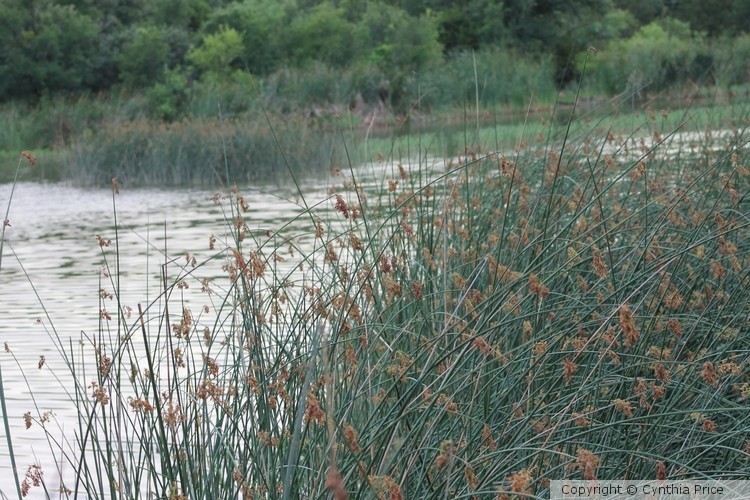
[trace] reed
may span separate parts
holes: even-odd
[[[79,413],[79,429],[64,458],[77,473],[66,494],[134,498],[146,492],[165,498],[324,497],[428,498],[496,495],[544,497],[551,479],[624,479],[745,478],[750,468],[750,442],[747,435],[748,360],[750,173],[746,130],[740,121],[728,131],[692,129],[689,121],[662,130],[655,119],[624,135],[616,134],[616,114],[583,122],[568,114],[548,122],[548,133],[517,141],[518,149],[504,153],[468,142],[460,155],[435,161],[430,142],[411,141],[400,156],[370,165],[379,182],[369,185],[351,162],[324,201],[305,200],[301,188],[297,219],[309,225],[304,233],[290,234],[284,226],[263,235],[250,229],[242,189],[230,188],[214,198],[225,214],[224,229],[208,239],[212,257],[202,262],[163,256],[161,295],[129,309],[120,300],[117,238],[99,241],[108,269],[102,276],[99,334],[78,347],[59,347],[76,382],[73,398]],[[222,178],[224,157],[231,179],[244,164],[233,152],[235,137],[224,129],[227,149],[203,175]],[[303,182],[290,154],[279,160],[298,183]],[[136,129],[123,148],[150,134]],[[182,300],[190,290],[201,290],[199,301]],[[113,185],[113,218],[117,221],[117,185]],[[350,146],[342,134],[340,146],[345,158]]]
[[[287,167],[299,174],[319,175],[345,159],[341,148],[336,144],[334,131],[317,130],[304,123],[275,120],[271,123],[246,122],[242,119],[228,118],[198,119],[187,122],[161,123],[144,120],[110,124],[99,130],[96,141],[83,142],[74,148],[62,173],[63,177],[82,184],[103,185],[116,175],[127,186],[151,186],[230,185],[235,182],[276,182],[288,176]],[[280,139],[278,144],[272,130]]]
[[[10,214],[13,197],[14,192],[24,159],[33,167],[36,162],[36,157],[30,151],[23,151],[19,156],[15,174],[7,204],[5,214],[2,220],[2,227],[0,230],[0,271],[2,271],[2,260],[4,252],[6,228],[11,226],[10,218]],[[18,495],[21,496],[21,484],[17,473],[16,464],[13,448],[13,442],[10,427],[10,421],[7,409],[5,393],[2,374],[2,365],[0,365],[0,410],[2,410],[2,418],[9,455],[11,463],[13,477]]]

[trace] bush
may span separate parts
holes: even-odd
[[[702,69],[695,64],[699,56],[697,35],[692,34],[688,25],[679,21],[667,19],[643,26],[631,37],[623,40],[617,39],[609,43],[592,58],[588,59],[586,74],[600,88],[609,93],[618,93],[626,91],[638,92],[642,89],[661,90],[672,84],[698,76]],[[582,52],[577,59],[578,70],[581,71],[585,56]]]
[[[281,59],[286,32],[285,28],[288,24],[288,17],[284,2],[273,0],[249,0],[244,2],[234,3],[215,11],[207,20],[203,30],[204,34],[215,34],[228,27],[233,29],[242,35],[243,45],[243,51],[239,59],[240,66],[256,75],[264,75],[277,68]]]
[[[0,53],[0,99],[33,95],[38,96],[50,92],[63,91],[68,92],[85,90],[96,80],[97,68],[94,63],[98,58],[99,45],[98,41],[99,29],[94,20],[82,14],[70,5],[64,6],[42,1],[32,12],[31,5],[3,7],[3,14],[0,23],[0,46],[4,47]]]
[[[217,79],[225,78],[232,73],[236,63],[244,52],[243,35],[233,28],[223,26],[220,31],[214,34],[204,35],[200,46],[190,50],[187,57],[206,77]]]

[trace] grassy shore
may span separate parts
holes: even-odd
[[[0,132],[0,182],[9,182],[14,177],[14,160],[20,150],[35,150],[40,168],[22,174],[22,180],[61,180],[82,185],[106,185],[114,175],[126,185],[230,185],[234,182],[265,182],[285,178],[289,169],[299,174],[318,175],[336,167],[411,154],[418,135],[433,155],[447,157],[463,154],[467,144],[506,151],[547,133],[551,124],[565,124],[576,101],[576,135],[583,138],[598,121],[616,115],[631,114],[630,122],[620,118],[615,124],[617,133],[639,132],[643,124],[669,129],[685,119],[678,110],[688,107],[695,111],[692,118],[707,128],[719,128],[737,117],[736,106],[747,101],[747,85],[728,84],[703,87],[692,82],[657,87],[626,85],[618,96],[607,95],[595,72],[580,85],[558,89],[547,57],[522,57],[506,50],[490,49],[475,53],[457,53],[442,63],[402,76],[397,85],[390,81],[391,94],[380,92],[384,75],[368,67],[332,68],[318,62],[303,69],[284,68],[262,78],[242,73],[216,81],[209,79],[190,81],[178,77],[133,94],[121,88],[102,95],[44,96],[33,103],[5,103],[0,106],[0,120],[7,125]]]
[[[299,217],[310,222],[307,233],[292,239],[281,231],[260,236],[247,229],[241,190],[231,189],[215,199],[226,211],[227,238],[210,241],[216,255],[203,263],[171,263],[178,278],[164,284],[164,296],[187,285],[204,289],[216,319],[206,325],[192,303],[174,315],[157,299],[145,311],[103,310],[101,333],[74,356],[63,339],[55,339],[78,385],[73,393],[80,421],[73,447],[62,456],[77,473],[65,491],[98,498],[135,497],[146,489],[163,498],[304,497],[446,498],[524,495],[544,497],[552,479],[632,479],[746,478],[750,469],[750,438],[747,433],[750,290],[750,171],[746,110],[646,113],[637,126],[622,123],[615,112],[547,120],[539,131],[523,126],[523,134],[474,136],[478,129],[467,119],[461,153],[433,165],[437,140],[428,135],[386,141],[383,162],[394,157],[379,188],[365,191],[356,178],[342,181],[323,206],[302,206]],[[102,301],[118,297],[117,240],[101,249],[111,266]],[[230,177],[238,160],[226,155]],[[231,132],[208,140],[231,142]],[[43,425],[43,415],[31,415],[32,425]],[[507,139],[516,148],[498,154]]]

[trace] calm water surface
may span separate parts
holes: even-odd
[[[91,190],[53,184],[29,184],[17,184],[13,197],[0,276],[0,345],[7,344],[10,353],[0,349],[0,364],[19,474],[22,478],[29,464],[41,464],[47,486],[53,491],[60,485],[60,473],[70,482],[71,470],[58,472],[47,439],[37,424],[25,430],[23,416],[27,411],[36,416],[47,411],[53,411],[55,421],[47,427],[56,439],[66,437],[72,441],[77,424],[75,409],[71,400],[72,380],[54,339],[57,335],[66,347],[71,341],[75,347],[98,332],[100,319],[99,288],[114,289],[102,271],[107,264],[95,236],[115,240],[112,189]],[[122,303],[136,310],[139,303],[145,305],[159,296],[161,264],[167,259],[179,258],[184,264],[186,251],[200,262],[217,253],[209,249],[209,236],[218,237],[217,250],[226,236],[227,226],[223,207],[210,200],[214,192],[203,190],[122,189],[115,199],[119,234],[120,271]],[[311,233],[309,217],[294,218],[302,212],[294,191],[275,188],[272,193],[249,189],[241,191],[249,207],[245,220],[253,233],[259,234],[285,227],[284,233]],[[5,433],[0,425],[0,492],[13,497],[15,491]],[[331,203],[327,201],[327,179],[308,186],[304,194],[308,203],[322,203],[321,208],[330,210]],[[201,277],[222,276],[220,260],[201,268]],[[4,213],[10,194],[10,185],[1,185],[0,205]],[[106,249],[109,268],[114,269],[114,245]],[[42,496],[41,489],[32,489],[31,497]],[[44,356],[45,364],[40,368],[40,356]]]
[[[49,411],[55,416],[46,426],[53,439],[74,441],[78,424],[72,396],[72,377],[60,351],[59,344],[92,353],[90,338],[95,338],[101,324],[99,289],[112,291],[116,288],[104,270],[115,276],[114,241],[119,242],[121,303],[136,310],[138,305],[160,300],[162,263],[172,259],[170,283],[174,282],[179,266],[186,266],[186,252],[202,263],[226,246],[221,243],[232,240],[227,236],[228,203],[218,204],[211,200],[216,191],[196,189],[123,189],[114,199],[119,234],[116,239],[112,189],[80,189],[66,185],[23,183],[15,186],[0,273],[0,365],[18,470],[21,480],[30,464],[41,464],[47,486],[53,495],[63,479],[69,487],[74,470],[58,470],[59,451],[51,450],[41,426],[36,423],[26,430],[23,415],[28,411],[35,417]],[[240,188],[250,210],[243,216],[253,235],[263,240],[268,231],[294,237],[299,248],[312,243],[315,231],[295,188]],[[342,185],[342,177],[307,182],[302,194],[307,205],[316,207],[316,216],[333,217],[333,204],[328,193],[331,185]],[[191,288],[174,295],[199,309],[207,300],[196,281],[205,277],[227,282],[219,259],[197,269]],[[386,185],[387,179],[399,176],[394,165],[379,165],[359,168],[355,174],[365,188]],[[0,495],[16,496],[5,432],[0,425]],[[11,185],[0,185],[0,210],[7,207]],[[96,236],[113,242],[103,255]],[[115,316],[117,303],[104,301],[106,309]],[[209,236],[217,236],[217,250],[209,250]],[[34,488],[28,498],[43,498],[42,489]],[[294,258],[283,265],[294,266]],[[172,310],[179,315],[179,303]]]

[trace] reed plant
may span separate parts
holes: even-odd
[[[10,215],[13,197],[18,178],[21,172],[21,168],[25,159],[32,168],[37,160],[34,154],[29,151],[24,151],[19,155],[15,173],[7,203],[5,212],[0,230],[0,271],[2,271],[2,260],[4,253],[6,229],[11,226]],[[21,484],[17,472],[14,452],[13,451],[13,442],[10,427],[10,421],[7,409],[4,384],[3,385],[2,364],[0,364],[0,411],[2,411],[2,418],[5,435],[12,470],[13,478],[18,495],[21,496]]]
[[[215,118],[169,123],[140,120],[105,125],[99,130],[95,141],[83,141],[70,152],[68,161],[62,172],[63,177],[87,185],[104,185],[114,176],[119,177],[125,186],[153,186],[230,185],[234,183],[277,182],[288,177],[288,168],[300,175],[320,175],[345,159],[343,148],[338,146],[333,132],[318,129],[303,121],[246,121],[242,118]]]
[[[146,493],[160,498],[313,497],[435,498],[545,496],[551,479],[633,479],[745,478],[750,470],[750,440],[747,429],[750,297],[750,160],[743,121],[725,131],[661,129],[652,121],[647,135],[613,133],[615,116],[598,120],[579,136],[572,115],[508,153],[473,144],[460,155],[437,161],[423,142],[410,145],[402,162],[389,157],[370,165],[378,182],[369,185],[358,168],[346,168],[324,201],[307,200],[299,187],[299,214],[293,217],[308,228],[291,234],[287,226],[261,233],[244,217],[249,205],[241,189],[233,188],[213,197],[225,216],[225,228],[206,238],[213,256],[202,262],[163,256],[161,295],[132,308],[121,301],[116,183],[113,187],[115,235],[99,241],[106,265],[101,288],[100,331],[79,346],[59,344],[75,381],[72,397],[79,411],[79,426],[63,457],[76,472],[63,491],[70,496],[135,498]],[[240,164],[230,148],[213,153],[228,165],[231,180]],[[189,290],[200,291],[198,301],[182,300]],[[225,176],[219,165],[204,174]],[[286,168],[297,184],[301,170]],[[31,415],[35,425],[44,425],[41,415]]]

